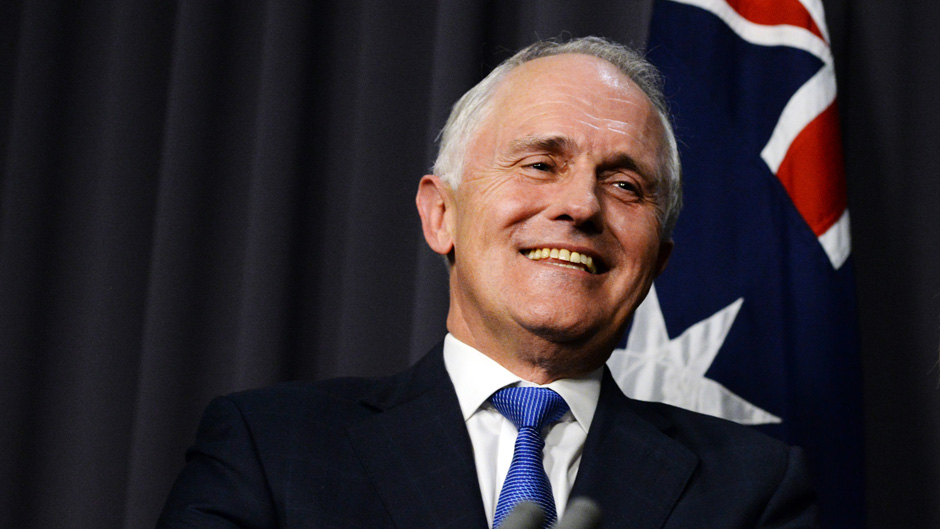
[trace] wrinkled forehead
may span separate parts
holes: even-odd
[[[494,91],[489,110],[479,132],[488,136],[498,144],[509,136],[548,132],[564,136],[580,142],[624,142],[642,144],[654,158],[660,147],[662,130],[659,116],[646,94],[630,79],[615,66],[604,60],[592,56],[577,54],[564,54],[536,59],[525,63],[510,71]]]

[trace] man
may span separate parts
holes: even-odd
[[[631,51],[594,37],[563,43],[536,43],[508,60],[457,102],[444,132],[434,175],[422,177],[416,200],[426,240],[434,251],[446,256],[450,270],[450,304],[445,341],[410,370],[382,380],[347,379],[288,385],[216,399],[206,412],[196,440],[161,518],[160,527],[493,527],[520,498],[538,502],[551,518],[563,516],[568,499],[584,495],[600,503],[606,526],[638,529],[693,527],[815,527],[815,509],[799,451],[740,426],[659,404],[627,400],[603,366],[655,277],[665,268],[673,244],[669,236],[679,208],[679,162],[655,70]],[[546,405],[550,418],[522,424],[533,398]]]

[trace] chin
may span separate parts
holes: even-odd
[[[527,360],[530,364],[539,366],[545,373],[549,373],[552,379],[568,378],[584,375],[603,365],[609,358],[612,348],[601,342],[594,343],[598,335],[587,335],[564,332],[557,329],[542,329],[541,338],[549,342],[553,345],[528,356]]]
[[[587,322],[583,319],[574,319],[567,317],[565,318],[554,318],[549,320],[541,319],[523,322],[523,327],[533,334],[553,343],[575,346],[583,345],[597,337],[601,326]]]

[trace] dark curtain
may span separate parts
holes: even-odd
[[[0,14],[0,503],[0,527],[152,527],[203,409],[213,395],[288,380],[389,373],[411,363],[443,335],[447,304],[445,268],[423,243],[413,202],[417,181],[432,163],[436,136],[453,101],[511,51],[540,37],[596,34],[643,47],[651,8],[649,0],[438,2],[51,2],[38,0],[2,3]],[[831,1],[827,5],[838,69],[852,213],[865,375],[868,527],[939,527],[940,521],[940,400],[938,393],[940,185],[933,173],[940,160],[940,101],[933,94],[940,78],[940,46],[932,35],[940,16],[933,2]]]

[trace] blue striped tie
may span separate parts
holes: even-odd
[[[495,392],[490,399],[494,407],[517,427],[518,434],[510,467],[499,496],[494,517],[493,529],[498,527],[516,504],[522,501],[532,501],[541,506],[546,516],[545,528],[556,522],[557,517],[551,485],[544,468],[542,454],[545,442],[541,434],[542,427],[560,419],[568,410],[568,406],[562,397],[550,389],[535,387],[510,387]]]

